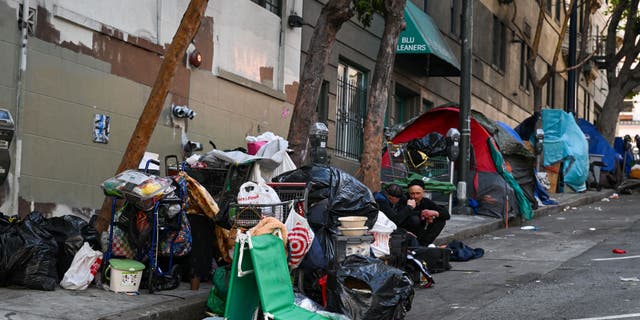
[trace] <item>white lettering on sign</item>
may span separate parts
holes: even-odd
[[[397,50],[400,51],[426,51],[427,48],[425,44],[400,44],[397,46]]]
[[[401,37],[401,43],[415,43],[415,37]]]

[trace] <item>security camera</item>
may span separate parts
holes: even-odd
[[[196,112],[195,112],[189,108],[190,107],[184,106],[174,105],[172,108],[172,112],[175,117],[180,118],[185,118],[192,119],[196,116]]]

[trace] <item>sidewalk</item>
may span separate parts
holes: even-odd
[[[84,291],[72,291],[59,288],[51,292],[11,288],[0,288],[0,318],[20,320],[66,319],[70,320],[99,319],[110,320],[145,319],[204,319],[205,305],[211,285],[207,283],[201,283],[199,290],[191,291],[189,283],[183,283],[179,289],[149,294],[144,289],[140,295],[133,296],[101,290],[94,287]],[[489,232],[504,227],[504,221],[486,217],[453,215],[436,242],[440,244],[447,243],[454,239],[460,240]],[[535,217],[557,213],[568,207],[574,207],[596,202],[611,195],[614,190],[604,190],[599,192],[591,191],[579,194],[574,193],[552,194],[551,196],[558,201],[558,205],[542,207],[535,211],[533,223],[535,223]],[[512,219],[509,223],[511,227],[519,227],[521,223]]]

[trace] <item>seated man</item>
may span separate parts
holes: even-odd
[[[376,192],[373,194],[379,209],[381,211],[400,228],[403,224],[412,213],[413,208],[407,205],[407,199],[404,195],[403,188],[396,184],[388,184],[382,192]]]
[[[407,219],[403,222],[401,226],[416,235],[421,245],[426,246],[432,243],[437,237],[443,229],[450,216],[448,211],[445,207],[438,205],[429,199],[424,197],[424,181],[415,179],[408,184],[409,199],[407,205],[413,209]]]

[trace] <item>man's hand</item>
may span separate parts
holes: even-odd
[[[407,205],[412,208],[412,209],[416,207],[416,201],[413,199],[408,199],[407,201]]]
[[[421,214],[421,218],[422,220],[426,220],[427,223],[433,223],[434,219],[438,217],[439,216],[439,212],[438,211],[425,209],[426,210],[422,210]]]

